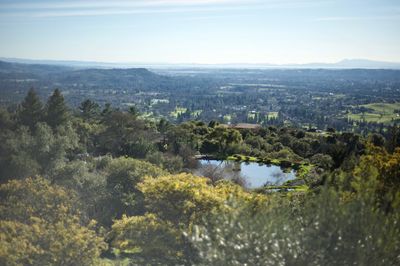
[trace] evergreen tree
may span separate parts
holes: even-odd
[[[139,115],[139,111],[136,106],[132,106],[129,108],[129,112],[132,116],[133,114],[133,117],[137,118]]]
[[[80,106],[79,109],[81,110],[83,118],[89,119],[94,117],[99,114],[99,105],[95,102],[92,101],[88,99],[84,101],[83,101]]]
[[[106,103],[101,113],[101,114],[103,117],[107,116],[113,112],[113,108],[112,108],[110,103]]]
[[[47,114],[46,121],[53,129],[60,125],[66,123],[69,117],[68,109],[64,101],[64,98],[60,91],[61,90],[56,89],[50,98],[48,99],[47,104]]]
[[[29,127],[31,131],[33,131],[37,122],[39,122],[44,118],[44,114],[43,105],[38,96],[33,88],[31,88],[28,92],[28,93],[24,100],[21,104],[18,113],[18,118],[21,123]]]

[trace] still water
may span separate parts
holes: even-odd
[[[239,174],[241,178],[245,181],[245,186],[250,189],[263,187],[265,185],[281,185],[288,180],[292,180],[296,178],[295,172],[294,170],[284,171],[278,166],[261,164],[254,162],[238,162],[232,161],[210,160],[199,160],[201,167],[207,167],[209,168],[214,167],[214,170],[224,172],[224,178],[229,179],[233,176]]]

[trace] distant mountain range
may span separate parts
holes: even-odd
[[[335,63],[313,63],[309,64],[297,65],[298,66],[302,67],[319,68],[336,68],[347,69],[351,68],[374,69],[400,69],[400,63],[392,62],[375,61],[371,60],[361,59],[345,59]]]
[[[250,64],[243,63],[223,64],[179,64],[157,63],[113,63],[105,62],[83,61],[53,60],[37,60],[13,58],[0,58],[2,61],[15,63],[49,65],[65,66],[77,68],[139,68],[137,67],[144,68],[262,68],[290,68],[313,69],[320,69],[318,68],[327,69],[400,69],[400,63],[394,62],[389,62],[377,61],[362,59],[345,59],[335,63],[319,63],[297,64]]]

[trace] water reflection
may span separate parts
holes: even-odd
[[[208,177],[214,182],[222,179],[231,180],[248,188],[258,188],[267,185],[281,185],[285,182],[296,178],[294,170],[284,171],[278,166],[261,164],[253,162],[220,161],[218,160],[199,160],[200,166],[196,169],[195,174]]]

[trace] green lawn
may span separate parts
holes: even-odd
[[[179,115],[186,112],[187,110],[187,108],[177,107],[176,106],[175,110],[170,113],[170,116],[173,117],[177,118],[178,116]]]
[[[224,122],[230,122],[232,120],[232,116],[230,115],[224,115],[223,118]]]
[[[266,117],[268,120],[271,119],[277,119],[278,117],[278,112],[269,112],[266,116]]]
[[[197,117],[200,116],[203,111],[201,110],[193,110],[195,111],[191,112],[191,116],[193,117]]]
[[[352,114],[348,114],[348,119],[354,120],[357,121],[362,121],[380,123],[389,123],[400,118],[399,114],[397,114],[393,111],[400,109],[400,103],[370,103],[372,104],[361,105],[361,106],[372,110],[372,111],[364,113]]]
[[[400,108],[400,103],[374,103],[370,104],[362,105],[362,106],[373,110],[378,113],[389,114],[393,114],[396,109],[399,110]]]
[[[256,114],[254,113],[249,112],[247,116],[249,120],[250,119],[253,119],[254,120],[256,116]]]

